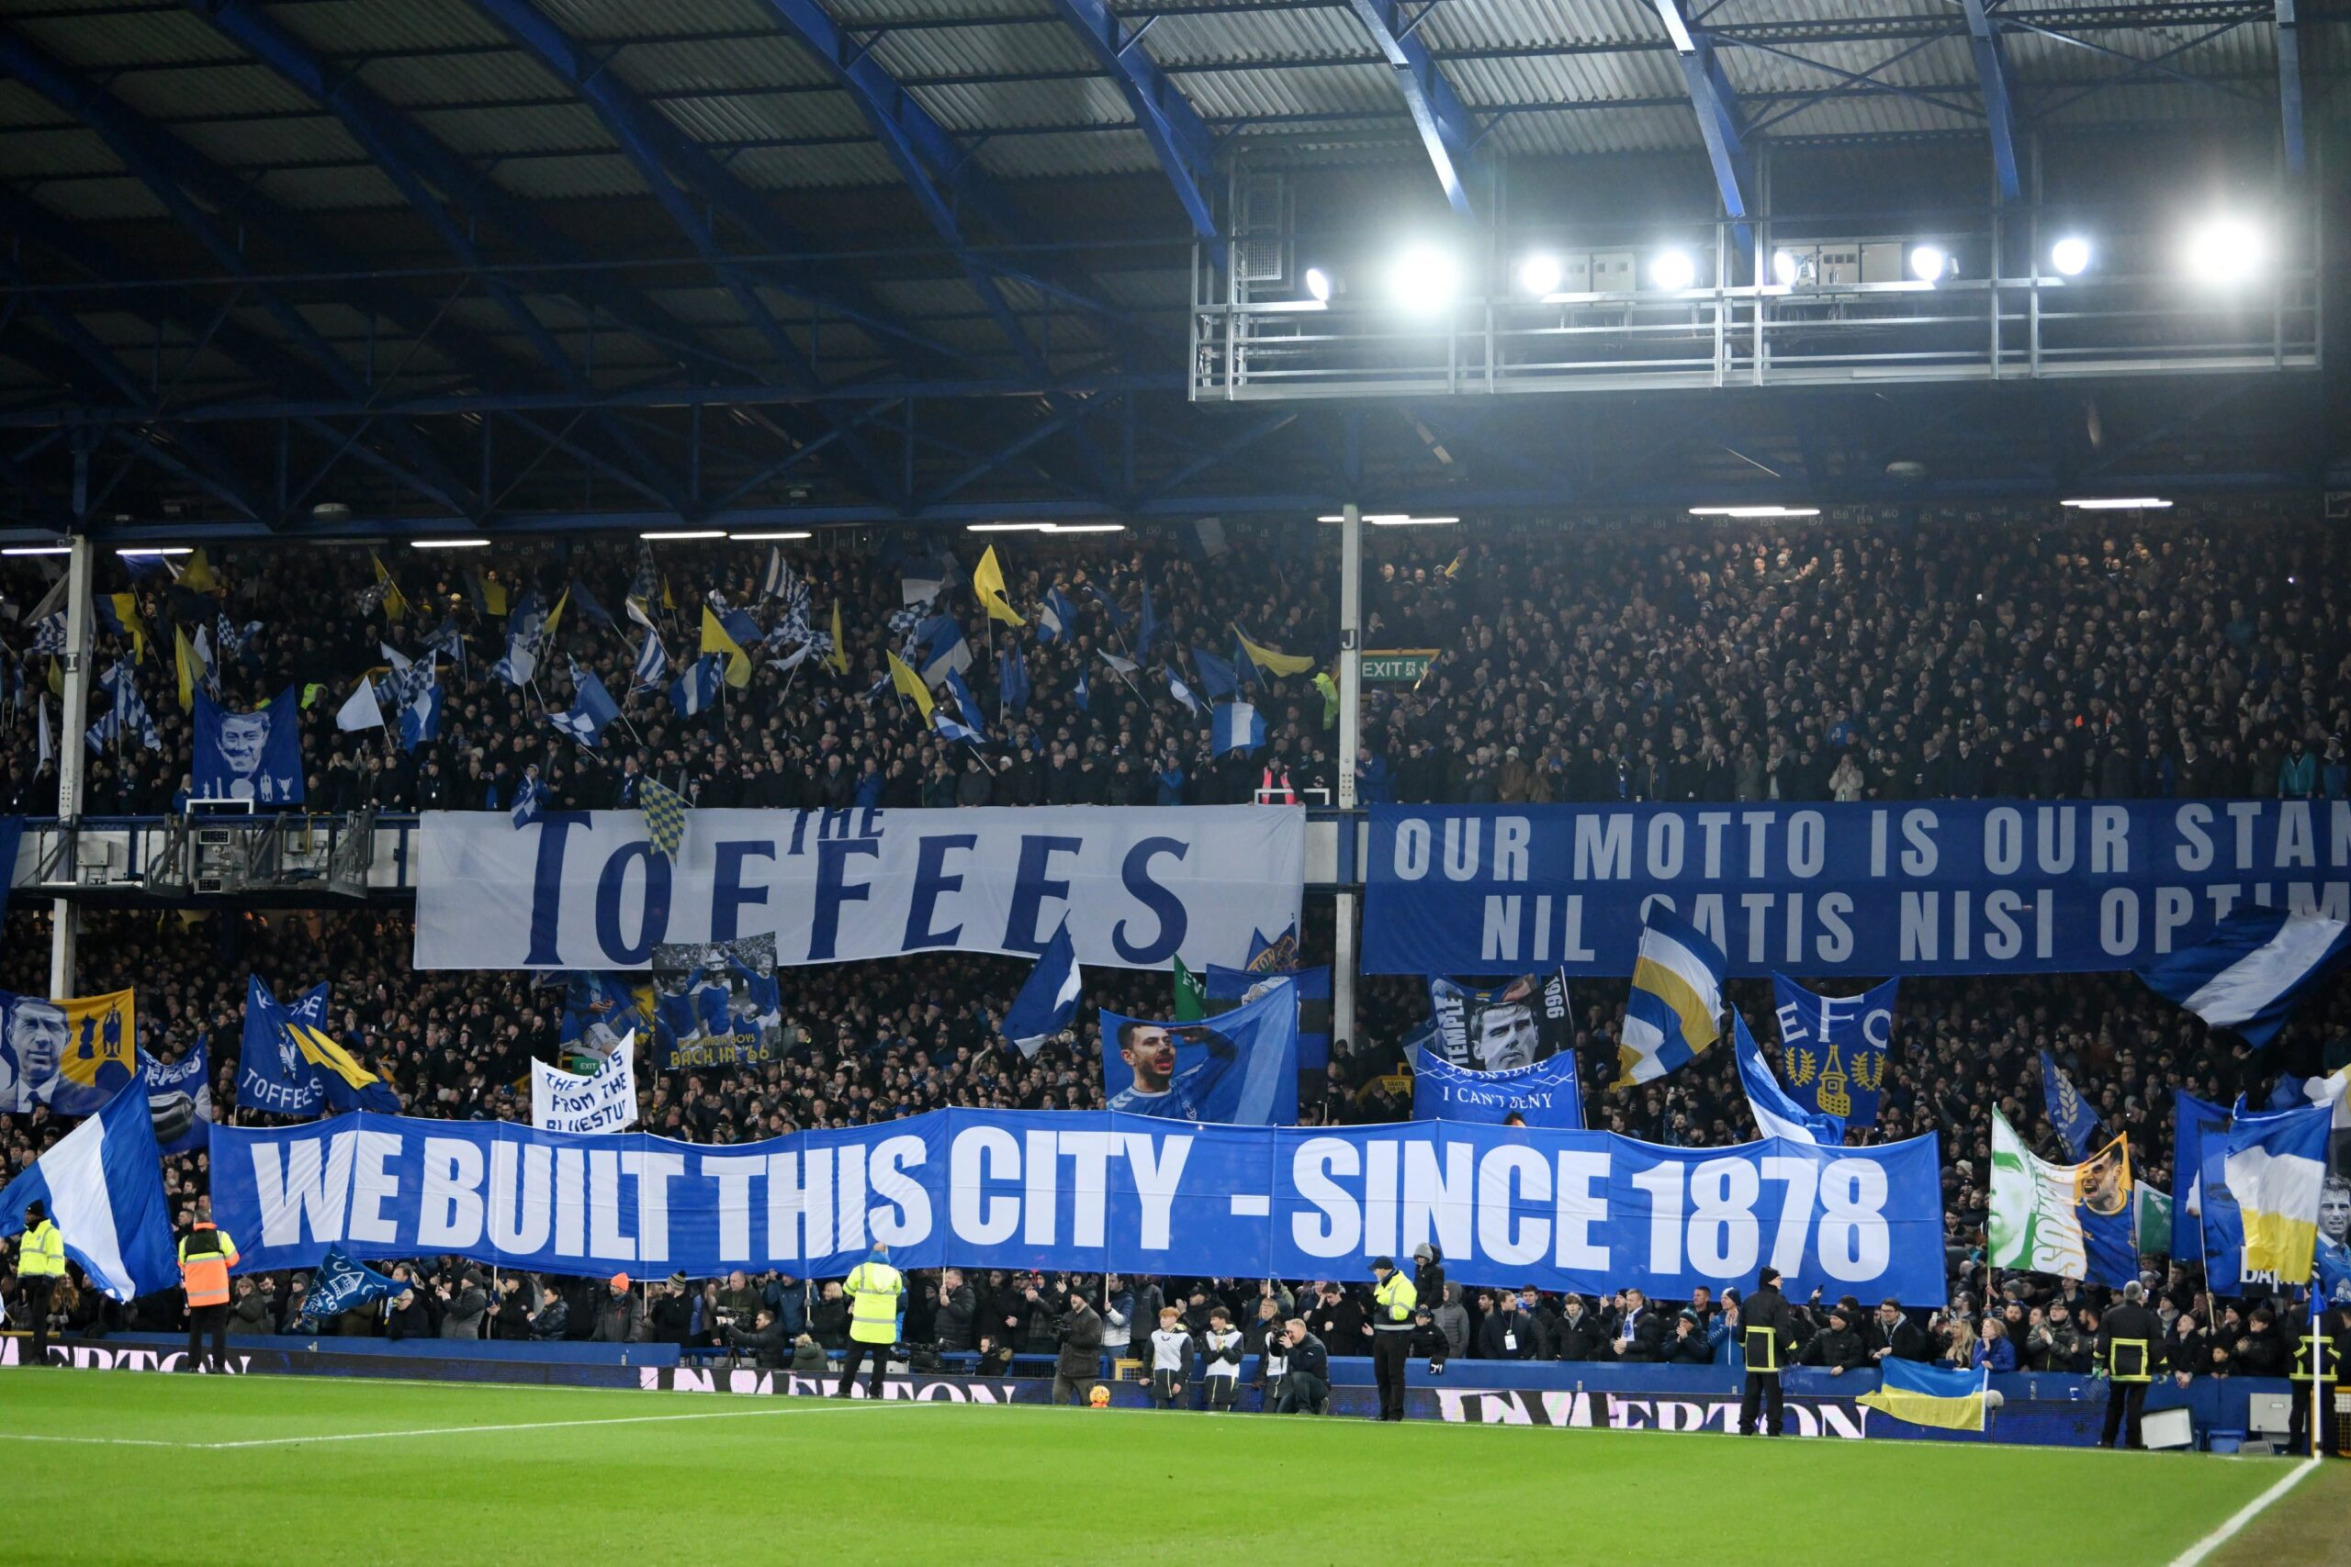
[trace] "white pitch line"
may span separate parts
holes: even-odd
[[[2167,1567],[2195,1567],[2235,1536],[2264,1510],[2287,1493],[2320,1466],[2313,1460],[2302,1460],[2294,1463],[2292,1471],[2205,1536],[2172,1560]]]
[[[858,1401],[807,1407],[803,1404],[772,1408],[429,1428],[419,1428],[353,1433],[333,1433],[221,1442],[179,1442],[151,1439],[17,1433],[0,1433],[0,1439],[44,1443],[158,1447],[194,1451],[223,1451],[334,1442],[368,1441],[492,1432],[512,1432],[647,1423],[665,1423],[841,1413],[874,1408],[946,1406],[920,1405],[910,1400]]]

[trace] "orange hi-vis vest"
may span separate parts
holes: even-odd
[[[199,1222],[194,1227],[194,1234],[180,1242],[178,1260],[188,1305],[192,1307],[226,1305],[230,1299],[229,1271],[240,1258],[231,1236],[209,1223]],[[213,1249],[191,1252],[191,1247],[199,1236],[213,1236]]]

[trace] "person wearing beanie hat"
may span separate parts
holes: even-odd
[[[851,1299],[849,1344],[835,1396],[850,1397],[858,1369],[868,1354],[873,1357],[868,1396],[877,1400],[883,1396],[883,1381],[890,1349],[899,1340],[905,1290],[903,1275],[889,1263],[889,1247],[876,1241],[867,1260],[851,1271],[843,1285]]]
[[[64,1241],[58,1227],[49,1220],[44,1201],[33,1198],[25,1207],[25,1229],[19,1243],[18,1272],[24,1286],[24,1308],[30,1319],[30,1341],[25,1365],[42,1366],[47,1364],[49,1302],[52,1290],[65,1273]]]
[[[1377,1420],[1401,1422],[1404,1418],[1404,1398],[1407,1362],[1411,1351],[1415,1327],[1415,1309],[1419,1303],[1416,1285],[1398,1270],[1390,1257],[1382,1256],[1373,1261],[1371,1270],[1377,1282],[1371,1325],[1379,1402]]]
[[[1784,1435],[1784,1407],[1780,1373],[1786,1351],[1794,1345],[1793,1315],[1779,1288],[1780,1271],[1767,1265],[1760,1270],[1757,1285],[1741,1304],[1740,1330],[1747,1372],[1741,1405],[1740,1429],[1743,1434]],[[1757,1422],[1759,1414],[1766,1420],[1768,1430]]]

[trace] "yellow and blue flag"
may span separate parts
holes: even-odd
[[[2236,1202],[2242,1241],[2237,1279],[2211,1272],[2210,1289],[2237,1295],[2248,1280],[2286,1288],[2308,1283],[2313,1271],[2320,1201],[2327,1174],[2331,1114],[2328,1106],[2316,1105],[2303,1109],[2236,1115],[2227,1131],[2222,1166],[2225,1185]]]
[[[294,1116],[364,1110],[398,1114],[401,1104],[390,1086],[364,1066],[327,1032],[330,989],[322,981],[291,1005],[280,1003],[260,977],[250,975],[239,1059],[238,1106]]]
[[[1721,986],[1727,962],[1722,951],[1704,932],[1660,903],[1653,906],[1646,917],[1620,1040],[1617,1088],[1652,1081],[1688,1062],[1720,1038]]]
[[[135,992],[126,990],[90,998],[58,1000],[0,992],[0,1113],[28,1113],[42,1106],[61,1118],[93,1115],[142,1072],[137,1058]]]
[[[743,690],[749,683],[751,662],[744,648],[730,633],[713,610],[706,604],[702,612],[700,652],[704,655],[724,654],[727,662],[724,678],[726,685]]]
[[[640,804],[654,849],[665,858],[674,859],[681,844],[686,822],[686,804],[679,795],[653,778],[646,777],[639,793]]]
[[[1855,1402],[1909,1423],[1941,1429],[1980,1432],[1984,1430],[1988,1373],[1978,1370],[1945,1370],[1889,1356],[1881,1362],[1882,1388],[1859,1396]]]

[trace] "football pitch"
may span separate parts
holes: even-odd
[[[1348,1420],[512,1388],[289,1377],[210,1378],[14,1370],[0,1373],[0,1476],[37,1538],[18,1538],[28,1561],[187,1563],[295,1557],[437,1563],[521,1553],[533,1560],[769,1560],[1109,1562],[1223,1557],[1315,1563],[1410,1558],[1839,1564],[2043,1561],[2071,1566],[2176,1562],[2294,1470],[2291,1461],[1893,1442],[1760,1441],[1647,1433]],[[2205,1559],[2275,1567],[2351,1560],[2351,1462],[2330,1462],[2266,1508]]]

